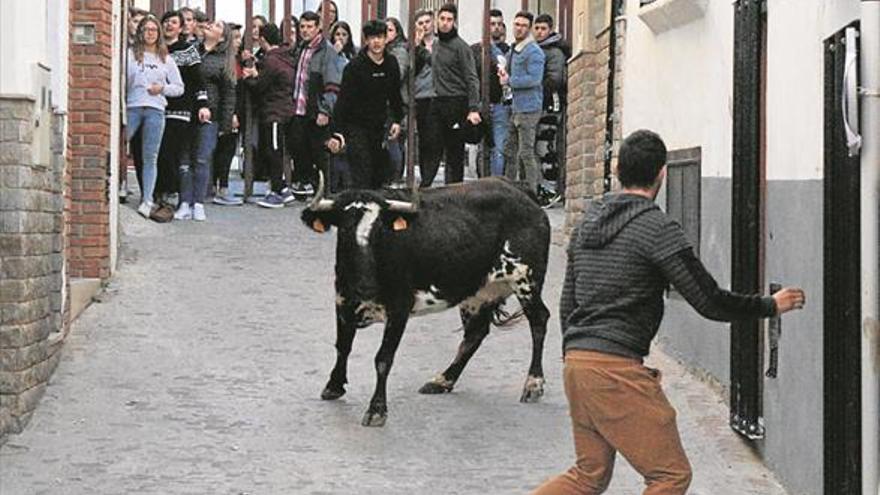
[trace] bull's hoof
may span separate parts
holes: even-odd
[[[454,382],[447,380],[441,373],[426,383],[419,389],[419,393],[424,394],[440,394],[452,392],[454,386]]]
[[[365,414],[361,422],[362,426],[369,427],[382,427],[385,425],[387,418],[387,412],[381,411],[374,411],[370,408]]]
[[[321,396],[321,400],[335,400],[343,396],[346,392],[343,387],[336,389],[332,387],[328,386],[322,391]]]
[[[537,403],[544,394],[544,385],[545,381],[543,377],[528,376],[520,400],[523,403]]]

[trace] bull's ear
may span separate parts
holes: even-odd
[[[413,221],[417,218],[417,213],[400,212],[385,210],[383,213],[383,222],[390,230],[399,232],[411,229]]]
[[[301,219],[306,226],[316,232],[324,233],[330,230],[332,226],[337,225],[335,211],[322,211],[316,212],[307,208],[302,211]]]

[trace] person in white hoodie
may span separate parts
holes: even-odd
[[[129,142],[140,129],[143,161],[143,188],[138,212],[148,219],[154,207],[153,198],[157,174],[157,158],[163,135],[165,122],[166,97],[176,97],[183,94],[184,86],[177,66],[173,58],[169,56],[159,20],[154,15],[148,15],[139,23],[132,45],[129,49],[126,76],[127,94],[126,98],[127,116],[126,137]]]

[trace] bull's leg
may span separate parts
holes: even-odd
[[[533,288],[531,297],[519,299],[529,322],[532,339],[532,356],[527,379],[519,402],[537,402],[544,393],[544,376],[542,364],[543,349],[546,332],[546,324],[550,314],[547,308],[540,297],[540,291]]]
[[[327,384],[320,397],[325,400],[333,400],[337,399],[346,393],[344,386],[347,382],[347,362],[351,349],[356,330],[355,317],[353,309],[348,306],[337,306],[336,310],[337,330],[337,338],[336,343],[337,355],[337,359]]]
[[[407,323],[409,304],[405,311],[388,312],[382,343],[375,357],[375,366],[377,374],[377,381],[375,390],[368,409],[365,414],[362,421],[362,426],[384,426],[387,416],[386,386],[389,373],[393,363],[395,353],[398,347]]]
[[[489,332],[492,314],[495,305],[481,309],[477,314],[473,315],[462,309],[461,316],[464,327],[464,336],[453,361],[447,369],[420,388],[419,393],[426,394],[439,394],[451,392],[457,380],[470,359],[478,349],[485,337]]]

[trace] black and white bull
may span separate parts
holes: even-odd
[[[541,297],[547,266],[551,230],[547,216],[533,199],[506,179],[486,178],[472,183],[422,191],[417,211],[409,201],[410,192],[357,190],[342,192],[333,200],[322,198],[322,189],[300,217],[305,224],[320,233],[337,226],[336,282],[337,359],[321,398],[329,401],[344,396],[347,379],[347,362],[356,330],[382,320],[385,324],[382,342],[374,360],[377,374],[376,389],[362,421],[363,426],[383,426],[387,417],[386,382],[409,317],[459,306],[464,328],[463,340],[451,365],[421,388],[420,393],[433,394],[451,392],[466,365],[488,333],[496,309],[512,294],[518,299],[531,328],[532,357],[520,401],[535,402],[543,395],[542,354],[549,312]]]

